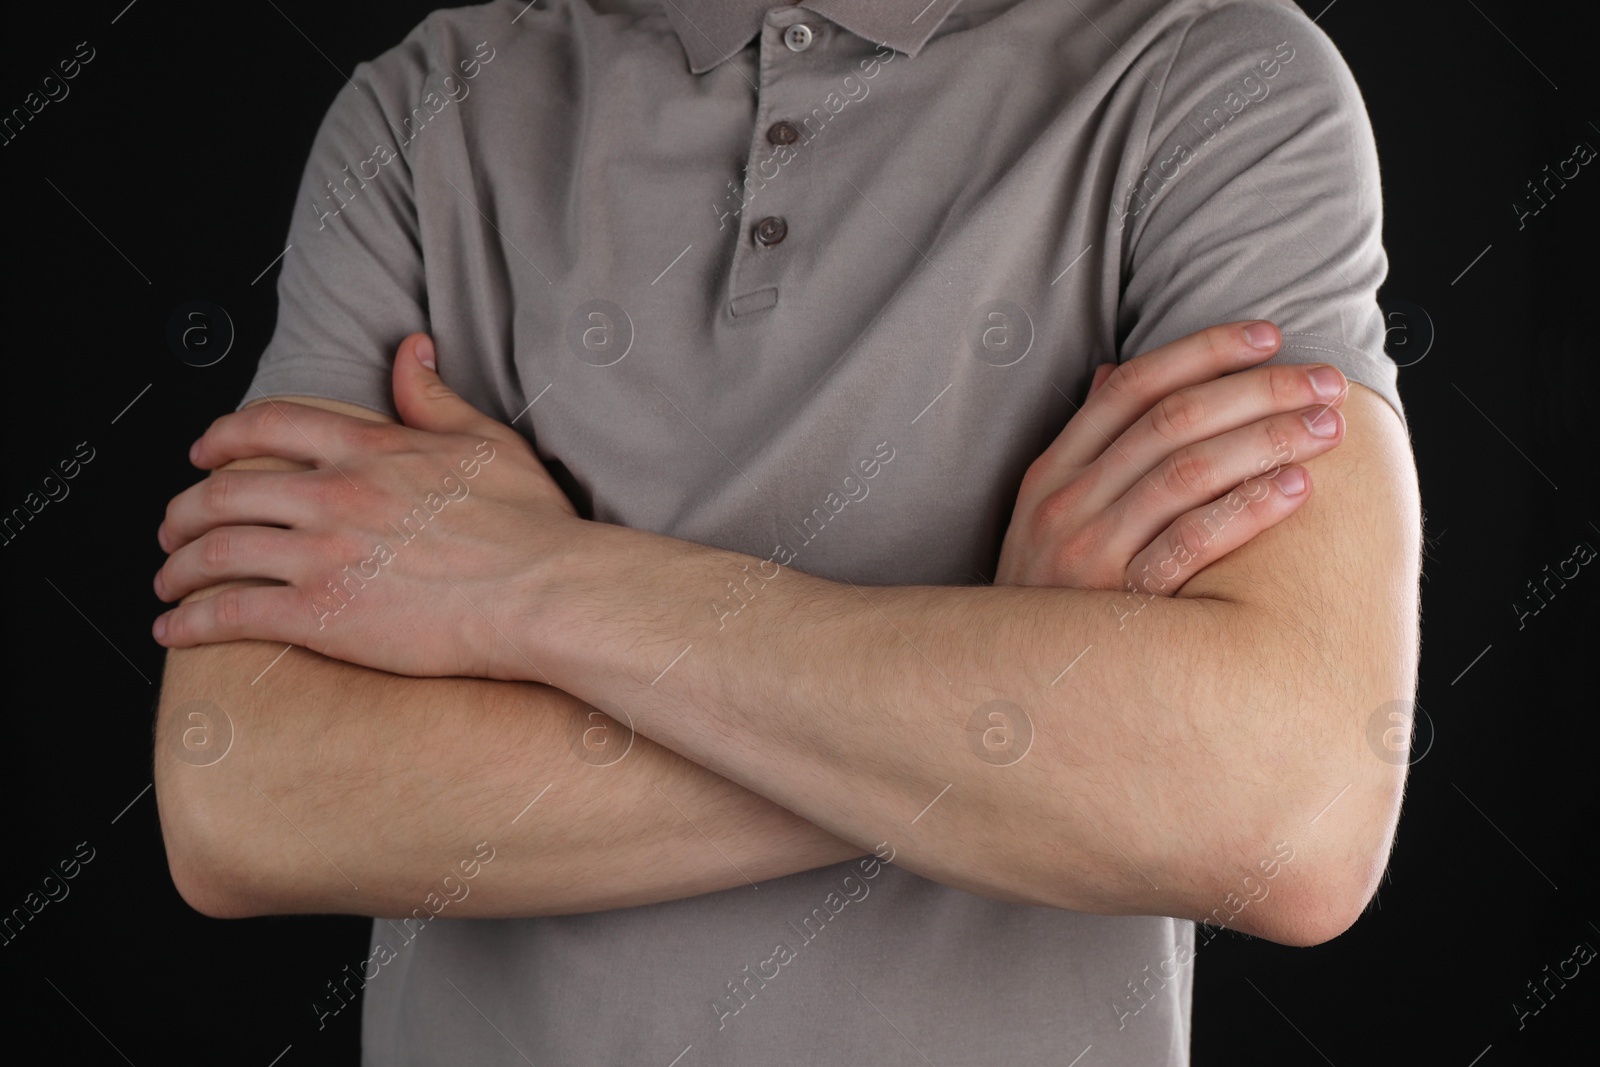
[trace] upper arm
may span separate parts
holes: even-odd
[[[1118,194],[1128,202],[1120,232],[1123,286],[1117,318],[1124,360],[1219,322],[1268,319],[1283,332],[1283,347],[1267,364],[1329,362],[1388,401],[1405,424],[1394,363],[1384,352],[1385,323],[1375,296],[1387,273],[1378,160],[1370,123],[1355,80],[1331,40],[1303,14],[1264,0],[1245,0],[1206,11],[1174,39],[1175,58],[1153,97],[1146,144],[1129,152]]]
[[[1309,473],[1313,494],[1299,510],[1193,576],[1177,595],[1209,597],[1252,606],[1320,665],[1336,688],[1350,699],[1408,699],[1414,687],[1421,556],[1421,514],[1418,481],[1407,433],[1389,404],[1368,388],[1353,383],[1343,406],[1346,434],[1339,446],[1320,456],[1297,460]]]
[[[1178,595],[1230,601],[1241,627],[1219,646],[1220,669],[1233,680],[1225,713],[1276,766],[1238,766],[1233,773],[1242,791],[1298,851],[1295,869],[1328,884],[1322,899],[1340,902],[1323,913],[1347,924],[1373,892],[1390,848],[1405,776],[1405,757],[1373,742],[1401,720],[1415,693],[1418,650],[1421,517],[1417,479],[1393,362],[1383,351],[1384,323],[1375,295],[1387,272],[1376,147],[1358,88],[1333,43],[1302,13],[1264,0],[1242,0],[1201,13],[1178,39],[1170,68],[1152,107],[1148,143],[1130,167],[1146,177],[1148,196],[1130,207],[1123,232],[1124,282],[1118,329],[1127,358],[1217,322],[1263,318],[1280,326],[1285,344],[1269,363],[1331,363],[1352,382],[1342,410],[1347,429],[1338,448],[1300,462],[1310,475],[1311,496],[1297,511],[1192,577]]]
[[[1224,656],[1257,662],[1270,683],[1256,692],[1238,691],[1231,711],[1267,740],[1265,749],[1308,768],[1289,789],[1276,789],[1266,804],[1278,807],[1278,830],[1303,857],[1302,871],[1317,870],[1335,919],[1312,940],[1333,936],[1355,919],[1376,888],[1391,849],[1408,763],[1407,751],[1389,744],[1394,728],[1407,729],[1417,682],[1421,553],[1421,514],[1417,476],[1406,432],[1394,410],[1374,392],[1354,383],[1344,404],[1345,438],[1337,448],[1302,462],[1312,482],[1311,496],[1296,512],[1195,575],[1177,595],[1218,598],[1244,606],[1245,630]]]
[[[1137,165],[1160,178],[1130,210],[1123,233],[1124,289],[1119,321],[1126,354],[1139,353],[1217,322],[1262,318],[1277,322],[1285,343],[1269,363],[1331,362],[1352,382],[1342,409],[1347,429],[1338,448],[1303,462],[1312,481],[1312,496],[1297,512],[1191,578],[1179,593],[1251,604],[1293,661],[1275,673],[1316,679],[1319,692],[1370,711],[1384,700],[1409,699],[1414,684],[1421,507],[1394,362],[1383,351],[1384,325],[1375,294],[1386,273],[1376,151],[1362,99],[1346,64],[1326,35],[1300,12],[1265,0],[1244,0],[1209,9],[1175,36],[1173,59],[1154,96],[1148,139]]]
[[[421,226],[410,163],[395,150],[396,132],[424,92],[430,73],[428,22],[371,62],[360,63],[331,103],[316,132],[293,203],[283,260],[276,286],[279,315],[242,406],[268,396],[322,397],[395,416],[390,386],[393,355],[406,335],[429,329],[426,276],[421,249]],[[421,142],[406,154],[428,149]]]

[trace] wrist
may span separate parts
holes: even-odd
[[[773,560],[610,524],[587,523],[569,551],[549,569],[529,612],[528,650],[553,685],[595,706],[610,704],[631,710],[645,693],[685,692],[686,683],[696,692],[695,700],[716,700],[722,686],[733,682],[726,670],[706,671],[706,657],[747,656],[734,650],[769,647],[800,623],[793,614],[798,604],[813,604],[825,582]],[[810,588],[810,595],[796,597],[802,584]]]
[[[658,651],[676,642],[680,647],[692,641],[689,606],[697,601],[689,590],[709,583],[694,577],[710,573],[712,557],[731,554],[672,538],[608,523],[574,519],[564,522],[557,550],[545,553],[533,568],[520,611],[520,644],[538,670],[512,652],[521,676],[550,684],[592,703],[602,698],[615,700],[637,684],[646,686],[651,682],[650,661]]]

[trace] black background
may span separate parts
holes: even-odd
[[[320,118],[354,64],[394,45],[435,5],[423,0],[356,5],[294,0],[224,4],[100,1],[7,13],[0,109],[10,110],[85,39],[97,56],[0,156],[4,187],[5,319],[0,370],[19,375],[9,393],[3,507],[9,511],[84,440],[96,450],[64,500],[47,506],[4,550],[9,605],[3,911],[9,912],[84,840],[96,851],[69,888],[1,949],[7,1056],[32,1038],[63,1062],[268,1064],[290,1045],[281,1065],[357,1062],[358,1013],[345,1011],[319,1033],[308,1005],[325,979],[366,956],[367,921],[350,917],[209,921],[181,902],[166,871],[150,780],[150,727],[162,657],[148,630],[159,607],[148,583],[163,558],[153,536],[167,499],[197,478],[185,459],[186,444],[241,396],[274,323],[276,269],[301,169]],[[1506,0],[1405,5],[1315,0],[1305,6],[1345,54],[1367,99],[1381,153],[1391,276],[1383,294],[1421,475],[1428,530],[1419,747],[1390,871],[1368,914],[1346,935],[1315,949],[1289,949],[1227,933],[1203,950],[1197,967],[1194,1063],[1593,1063],[1595,1041],[1584,1025],[1600,994],[1600,964],[1589,964],[1519,1030],[1511,1002],[1583,941],[1600,949],[1595,868],[1596,703],[1592,691],[1600,568],[1587,566],[1519,629],[1514,603],[1583,542],[1600,549],[1596,480],[1595,268],[1600,162],[1589,164],[1520,229],[1513,202],[1581,141],[1600,148],[1593,35],[1579,5],[1515,5]],[[194,298],[224,306],[237,332],[230,356],[207,368],[185,365],[164,340],[172,312]]]

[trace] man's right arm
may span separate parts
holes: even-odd
[[[156,729],[155,786],[172,876],[185,900],[208,916],[225,917],[315,912],[402,916],[421,906],[451,873],[470,891],[450,908],[453,917],[503,917],[582,913],[683,898],[758,882],[851,859],[865,853],[787,810],[636,734],[622,759],[610,753],[629,744],[628,731],[593,715],[591,706],[549,686],[462,678],[409,678],[358,667],[302,649],[258,642],[238,641],[168,651]],[[226,712],[232,744],[215,764],[181,756],[195,701],[210,701]],[[573,740],[606,724],[604,766],[581,759]],[[461,882],[460,864],[473,859],[478,842],[488,842],[495,856],[470,882]],[[387,418],[354,405],[312,398],[296,401],[375,419]],[[264,458],[230,467],[300,469],[288,461]],[[195,600],[225,588],[219,585],[192,595]],[[227,731],[214,712],[210,730]]]

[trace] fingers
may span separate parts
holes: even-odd
[[[1047,451],[1048,462],[1073,471],[1095,460],[1127,429],[1161,399],[1177,391],[1262,362],[1277,352],[1282,337],[1271,323],[1256,321],[1213,326],[1116,365]]]
[[[354,453],[397,448],[404,432],[398,427],[286,401],[268,400],[216,419],[190,450],[190,461],[202,469],[214,469],[234,460],[263,456],[277,456],[321,469],[335,468]]]
[[[1099,365],[1095,370],[1090,387],[1085,396],[1092,397],[1104,383],[1106,379],[1117,364],[1113,362],[1107,362]]]
[[[1126,578],[1135,592],[1148,596],[1175,594],[1191,577],[1295,512],[1310,497],[1310,473],[1298,465],[1281,466],[1272,476],[1251,479],[1234,491],[1180,516],[1130,562]]]
[[[286,586],[232,587],[208,597],[183,604],[159,616],[151,627],[156,641],[166,647],[177,648],[244,639],[285,641],[309,647],[319,628],[318,606],[301,592]]]
[[[1271,473],[1286,464],[1323,454],[1339,444],[1345,429],[1342,415],[1335,409],[1315,405],[1295,413],[1276,415],[1244,427],[1176,450],[1146,476],[1137,480],[1124,496],[1109,507],[1107,516],[1118,558],[1128,558],[1151,541],[1179,515],[1213,501],[1231,489]]]
[[[216,471],[173,498],[157,534],[161,548],[170,553],[218,526],[300,526],[310,521],[316,509],[316,503],[305,493],[317,483],[313,472],[286,472],[243,470]]]
[[[296,553],[296,545],[308,535],[263,526],[224,526],[207,532],[176,550],[156,574],[153,584],[157,596],[164,601],[176,601],[198,590],[226,581],[249,578],[289,581],[296,577],[291,561],[306,556],[303,547]]]
[[[1260,367],[1181,389],[1159,400],[1093,463],[1093,490],[1085,500],[1090,506],[1108,507],[1178,451],[1279,414],[1314,406],[1318,413],[1343,403],[1349,384],[1336,367],[1322,364]]]

